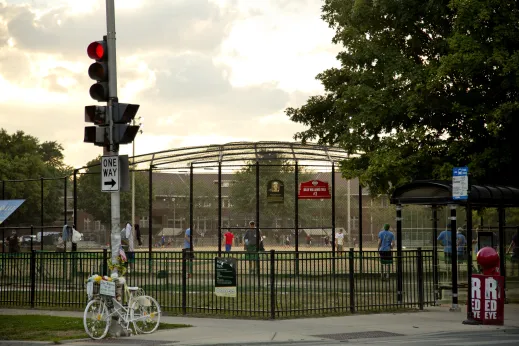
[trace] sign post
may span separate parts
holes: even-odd
[[[454,167],[452,177],[452,196],[453,200],[467,200],[468,198],[469,186],[468,167]]]
[[[101,163],[101,192],[120,192],[120,178],[119,159],[119,155],[110,155],[108,156],[102,156]]]
[[[223,297],[230,297],[235,298],[237,295],[237,278],[236,280],[237,272],[237,261],[235,258],[231,258],[215,257],[215,292],[216,296]]]

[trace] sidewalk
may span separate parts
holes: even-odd
[[[461,324],[467,315],[463,306],[461,312],[450,312],[448,307],[431,307],[422,312],[370,314],[361,314],[350,316],[267,321],[259,320],[244,320],[163,316],[161,322],[189,324],[194,327],[172,330],[158,331],[149,335],[138,335],[127,338],[120,338],[120,344],[163,345],[210,345],[239,344],[259,342],[263,343],[302,342],[309,344],[316,344],[323,340],[331,341],[331,338],[317,337],[316,335],[362,332],[388,332],[409,336],[445,332],[494,330],[514,328],[519,328],[519,305],[506,304],[505,309],[505,326],[469,326]],[[1,309],[0,314],[42,314],[60,316],[82,317],[82,312]],[[93,341],[81,340],[69,344],[74,346],[87,345],[92,345]],[[119,344],[114,340],[109,343],[114,346]]]

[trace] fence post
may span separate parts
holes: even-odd
[[[422,249],[420,246],[417,250],[417,271],[418,287],[419,309],[422,310],[424,309],[424,286],[423,281],[424,283],[423,262],[423,256]]]
[[[103,254],[102,271],[102,275],[104,276],[109,274],[107,274],[108,270],[107,262],[108,260],[108,255],[107,248],[104,248],[103,250]]]
[[[270,308],[270,317],[273,321],[274,320],[276,316],[276,300],[275,279],[275,250],[274,249],[270,250],[270,288],[271,286],[270,297],[271,301]]]
[[[354,296],[355,292],[354,273],[354,248],[350,248],[349,253],[349,286],[350,310],[352,314],[356,311],[355,306],[355,300]]]
[[[43,241],[44,237],[43,238],[44,230],[44,178],[40,176],[40,204],[41,208],[40,213],[41,211],[40,217],[40,221],[41,229],[40,227],[41,235],[41,240],[42,240],[40,245],[41,249],[39,250],[43,251],[44,249],[44,245]]]
[[[186,288],[187,283],[186,276],[187,276],[186,263],[186,251],[182,251],[182,304],[182,314],[186,316],[187,310],[187,286]]]
[[[36,279],[36,252],[35,250],[31,250],[30,265],[30,279],[31,283],[30,302],[31,308],[35,308],[35,293],[36,287],[35,283]]]

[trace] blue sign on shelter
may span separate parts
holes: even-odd
[[[18,207],[24,203],[26,201],[23,199],[19,199],[15,200],[0,200],[0,224],[2,224],[14,211],[18,209]]]

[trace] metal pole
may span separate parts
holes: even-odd
[[[295,181],[294,196],[295,200],[294,205],[295,210],[294,218],[295,240],[296,262],[297,265],[297,260],[299,248],[299,206],[298,199],[299,179],[298,175],[299,171],[299,166],[297,160],[295,163],[295,175],[294,177]]]
[[[500,271],[500,275],[504,277],[505,287],[506,285],[506,270],[505,243],[504,245],[505,237],[505,233],[504,229],[505,223],[505,210],[502,206],[498,208],[498,229],[499,243]],[[504,289],[505,295],[504,299],[506,303],[506,289]]]
[[[349,178],[347,181],[347,224],[346,222],[347,228],[347,238],[350,246],[351,248],[351,181]],[[335,247],[333,239],[332,240],[332,252],[335,248]]]
[[[299,188],[299,169],[298,160],[295,163],[294,182],[295,180],[294,189],[294,218],[295,240],[295,274],[298,275],[299,273],[299,200],[298,196]],[[282,244],[284,241],[282,239]]]
[[[221,229],[222,221],[222,166],[221,162],[219,162],[218,167],[218,255],[221,256],[222,240],[222,227]]]
[[[450,205],[451,213],[450,219],[451,227],[451,260],[452,282],[452,306],[449,311],[460,311],[458,304],[458,279],[457,274],[458,276],[457,265],[457,245],[456,247],[457,240],[456,229],[457,231],[456,224],[456,205]]]
[[[439,286],[438,265],[438,258],[437,245],[438,243],[437,238],[438,236],[437,231],[438,227],[437,206],[432,204],[432,219],[433,237],[432,241],[433,245],[433,283],[435,295],[435,301],[439,299]]]
[[[5,253],[5,226],[2,222],[2,253]],[[4,180],[2,180],[2,200],[5,200],[5,189],[6,181]]]
[[[397,233],[396,237],[397,245],[397,300],[398,304],[403,304],[403,284],[402,251],[402,205],[398,204],[396,207],[396,221]]]
[[[136,228],[135,227],[135,158],[134,160],[135,154],[135,138],[132,144],[132,204],[131,217],[132,227]],[[135,125],[135,119],[133,119],[133,124],[131,125]]]
[[[40,223],[41,239],[40,248],[42,252],[44,243],[43,239],[44,239],[43,235],[44,229],[44,181],[43,177],[40,177],[40,200],[41,208]]]
[[[363,211],[362,204],[363,206],[362,195],[362,186],[360,182],[360,178],[358,178],[359,183],[358,187],[359,199],[358,197],[359,209],[359,220],[358,218],[359,226],[359,248],[360,254],[362,257],[363,245]]]
[[[77,176],[78,170],[76,169],[74,170],[73,179],[73,224],[77,225],[78,201],[77,200]]]
[[[194,184],[194,174],[193,163],[191,163],[190,166],[190,196],[189,194],[190,202],[189,206],[190,212],[189,211],[190,218],[189,222],[190,234],[190,252],[194,251],[193,250],[193,230],[194,222],[193,218],[194,206],[194,190],[193,192]]]
[[[255,222],[256,230],[256,250],[259,251],[260,241],[259,234],[260,202],[260,180],[259,178],[260,174],[260,170],[259,161],[257,161],[256,164],[256,184],[255,188],[256,206],[256,218]]]
[[[151,263],[151,258],[153,241],[152,224],[152,219],[153,197],[153,180],[152,178],[153,166],[151,165],[150,164],[148,180],[149,178],[148,184],[149,188],[148,191],[149,195],[148,202],[149,207],[148,214],[148,247],[150,263]]]
[[[115,11],[114,0],[106,0],[107,34],[108,66],[108,75],[109,73],[108,83],[109,97],[107,111],[107,116],[109,120],[110,128],[109,126],[110,148],[104,148],[104,155],[118,156],[118,147],[113,144],[113,120],[112,116],[113,104],[117,102],[117,78],[116,55],[116,42],[115,19]],[[111,233],[113,237],[120,232],[120,192],[111,192]],[[112,263],[117,263],[118,249],[112,248]]]
[[[331,179],[332,207],[332,235],[332,239],[335,239],[335,229],[336,225],[335,220],[336,204],[335,183],[335,164],[336,163],[332,162],[332,175]],[[335,242],[333,242],[332,249],[332,254],[335,254]]]
[[[67,200],[67,187],[68,177],[65,177],[64,180],[64,224],[67,224]]]
[[[472,300],[472,238],[473,234],[472,227],[473,222],[472,217],[472,209],[469,196],[469,199],[467,200],[466,209],[467,238],[467,288],[467,320],[462,322],[465,324],[475,324],[476,321],[473,319]]]

